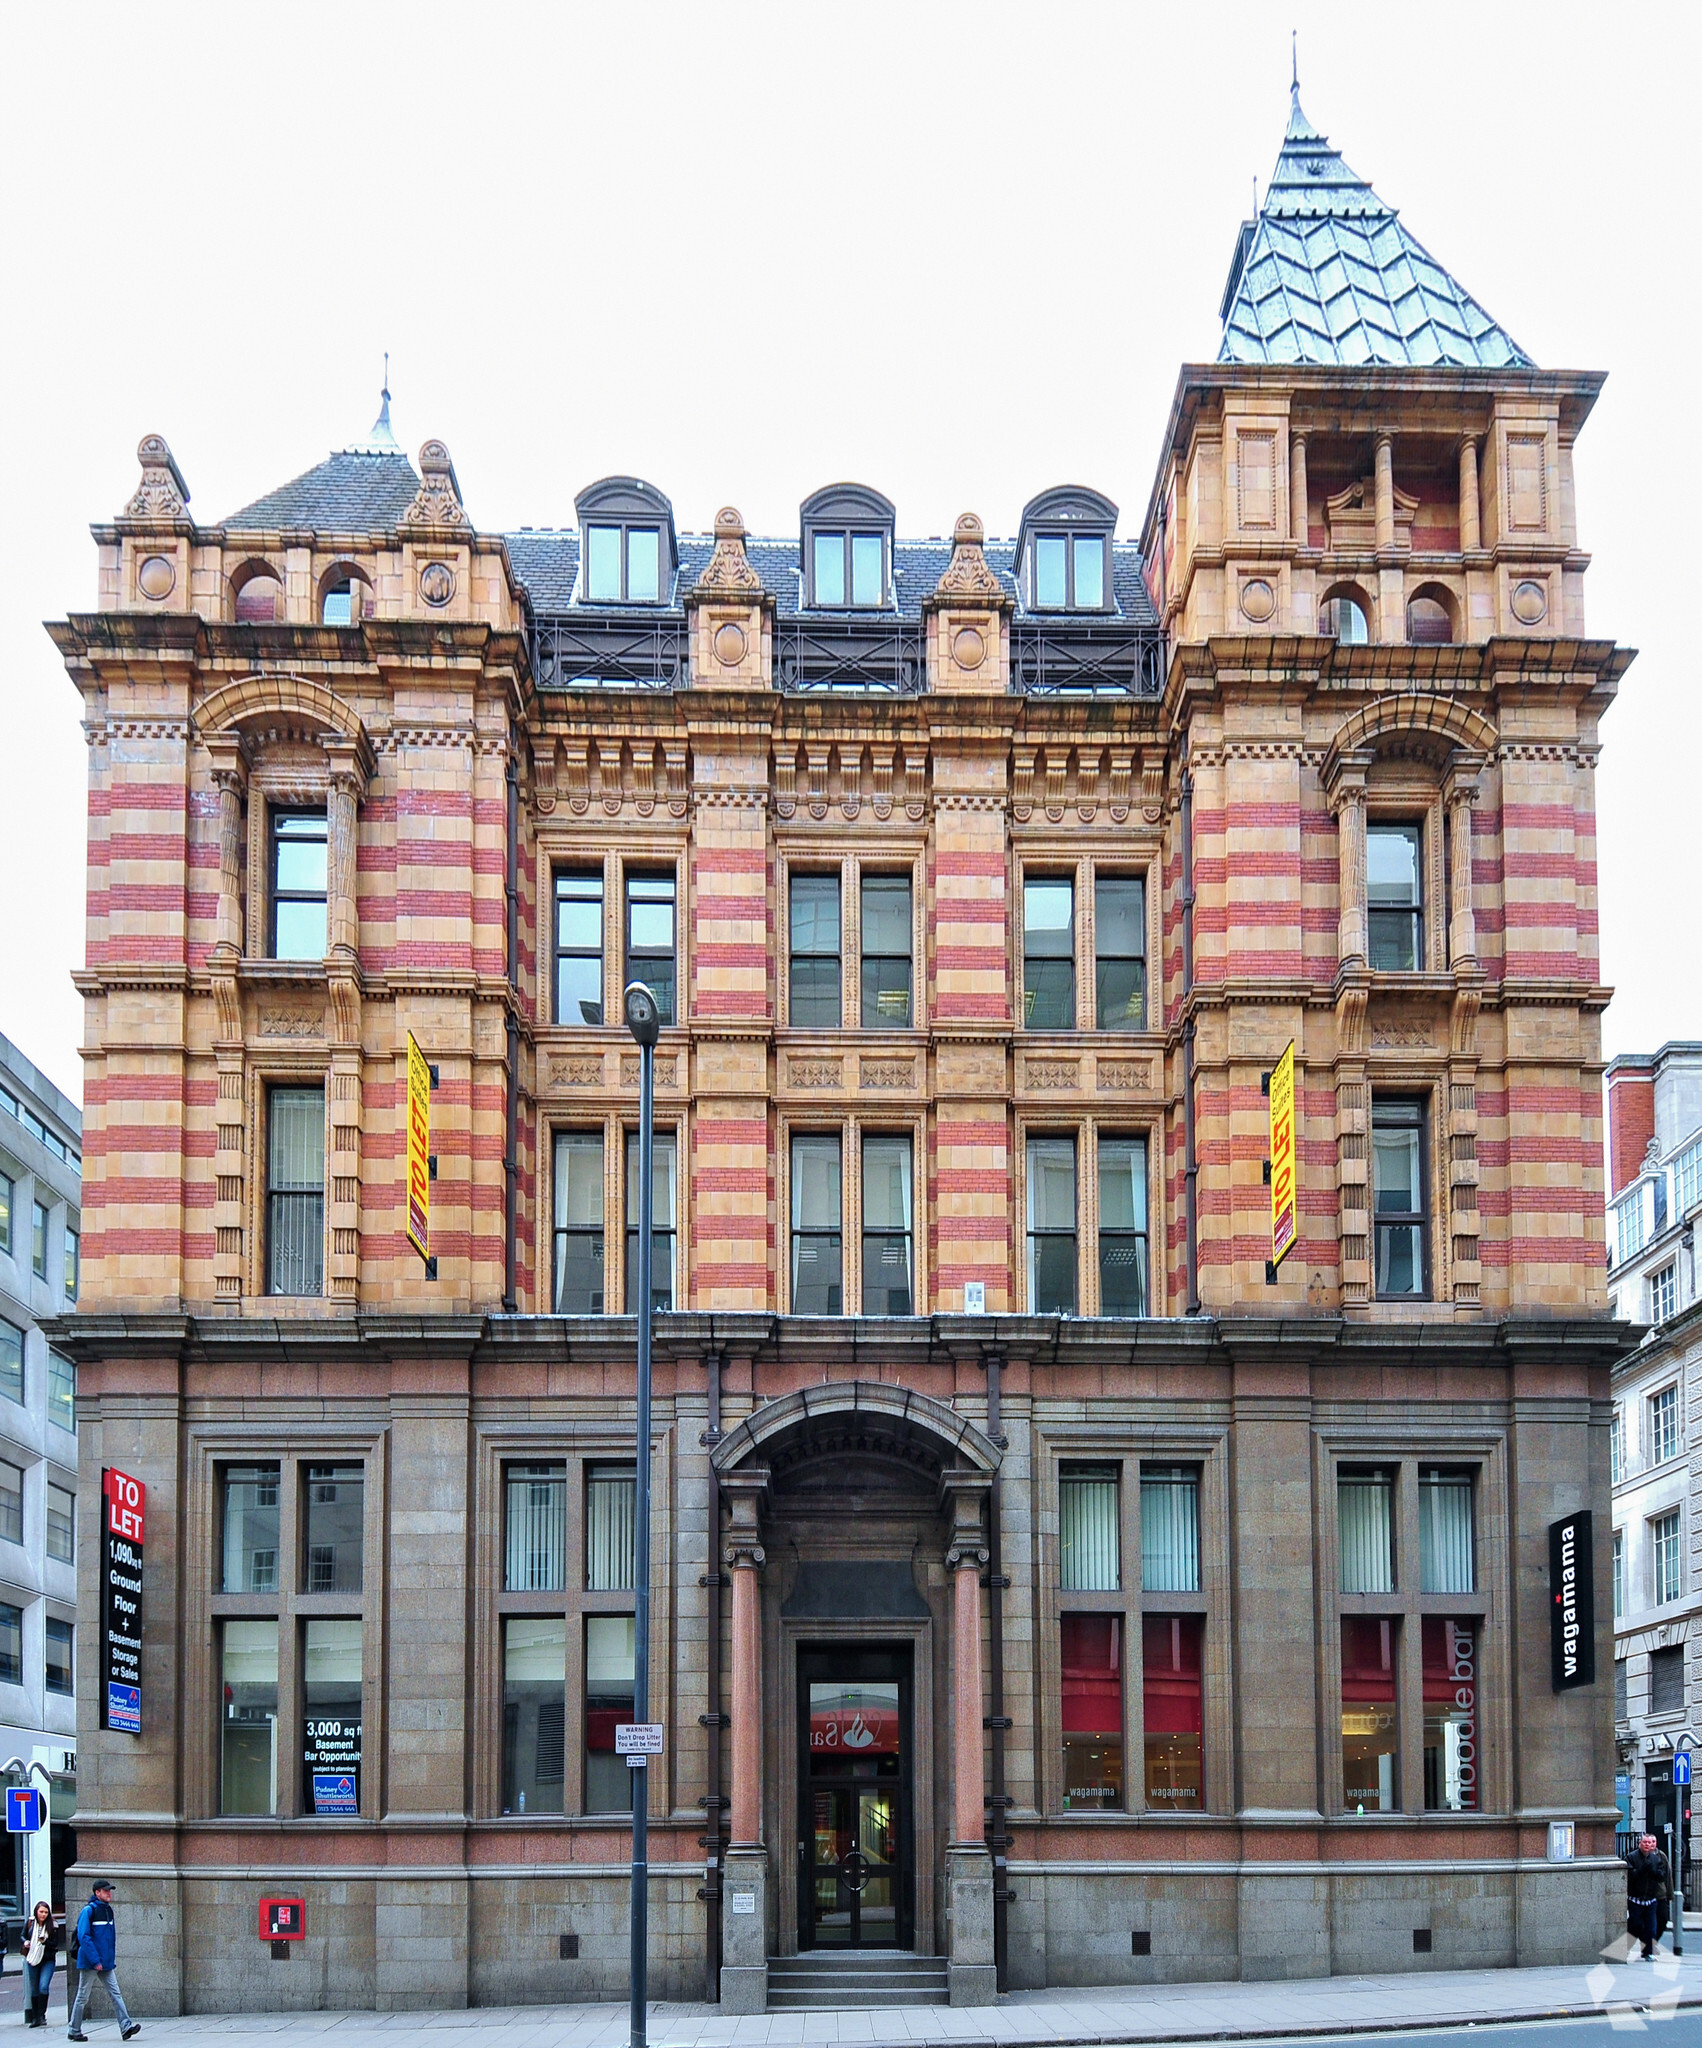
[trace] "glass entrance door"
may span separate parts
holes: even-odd
[[[911,1942],[910,1692],[908,1648],[801,1651],[799,1677],[800,1733],[800,1948],[908,1947]]]

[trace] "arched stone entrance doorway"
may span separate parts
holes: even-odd
[[[768,1955],[813,1947],[891,1946],[947,1956],[953,2003],[989,2003],[994,1995],[991,1865],[985,1842],[982,1697],[984,1509],[1001,1452],[987,1435],[943,1403],[883,1382],[854,1381],[802,1389],[756,1409],[712,1453],[723,1501],[723,1558],[732,1575],[731,1836],[724,1881],[722,2005],[728,2012],[765,2009]]]

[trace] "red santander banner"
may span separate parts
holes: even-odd
[[[810,1748],[814,1753],[877,1756],[898,1754],[898,1713],[890,1707],[849,1703],[813,1710],[810,1717]]]

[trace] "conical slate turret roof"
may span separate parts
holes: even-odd
[[[1412,236],[1400,218],[1307,121],[1295,87],[1283,146],[1258,220],[1245,224],[1224,297],[1221,362],[1486,367],[1530,366],[1527,354]]]
[[[413,501],[420,479],[395,437],[390,420],[388,358],[379,414],[365,438],[335,452],[307,472],[233,513],[221,523],[238,531],[290,527],[331,532],[390,531]]]

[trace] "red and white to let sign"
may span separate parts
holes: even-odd
[[[144,1543],[145,1484],[114,1468],[106,1471],[105,1480],[108,1526],[112,1535],[137,1544]]]

